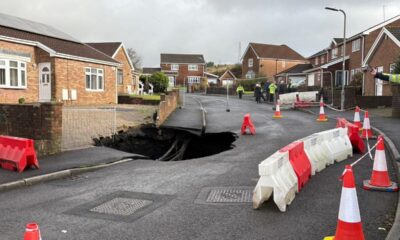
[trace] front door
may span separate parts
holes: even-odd
[[[382,96],[383,94],[383,81],[379,79],[375,79],[375,96]],[[383,67],[381,66],[382,67],[377,67],[377,72],[383,72]]]
[[[39,101],[42,102],[50,102],[51,100],[51,64],[49,63],[40,63],[39,66]]]

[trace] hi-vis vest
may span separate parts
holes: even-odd
[[[383,75],[388,77],[389,79],[389,81],[399,84],[400,84],[400,74],[389,74],[383,73]]]

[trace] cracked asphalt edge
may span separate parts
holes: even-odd
[[[0,184],[0,192],[5,191],[11,190],[27,186],[31,186],[35,184],[46,182],[73,176],[74,175],[78,175],[83,173],[97,170],[115,165],[133,161],[139,159],[131,158],[126,158],[112,162],[107,163],[103,163],[96,165],[84,167],[80,167],[67,169],[58,171],[37,176],[22,179],[2,184]]]

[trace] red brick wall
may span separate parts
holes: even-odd
[[[117,104],[116,81],[116,68],[110,66],[65,59],[55,58],[52,68],[54,67],[53,71],[55,75],[55,90],[54,99],[58,102],[62,102],[62,89],[77,89],[77,101],[73,101],[72,104],[86,105]],[[90,67],[103,69],[104,81],[104,91],[90,91],[86,90],[85,75],[85,67]],[[66,104],[71,104],[71,102],[67,100]]]
[[[257,58],[257,57],[252,48],[249,47],[243,58],[242,65],[242,77],[245,78],[247,73],[252,70],[256,75],[259,74],[260,68],[260,62]],[[248,67],[248,61],[251,57],[253,60],[253,67]]]
[[[372,57],[369,63],[370,66],[378,67],[383,66],[383,72],[388,73],[389,71],[389,65],[395,62],[395,60],[400,54],[400,48],[389,38],[383,40],[377,48],[375,53]],[[365,96],[375,96],[375,81],[371,74],[365,74],[364,85]],[[391,96],[392,94],[389,82],[384,82],[383,89],[383,96]]]
[[[283,60],[267,59],[261,59],[260,62],[259,75],[265,76],[267,77],[271,77],[271,78],[278,73],[283,71],[294,66],[298,64],[306,63],[306,61],[294,61],[286,60],[288,61]]]
[[[161,101],[159,106],[158,115],[157,125],[161,125],[176,108],[177,108],[179,100],[179,91],[178,89],[174,89],[174,90],[170,92],[169,91],[167,95],[161,95]]]
[[[131,86],[132,91],[136,91],[136,87],[133,83],[133,76],[132,72],[133,70],[130,66],[129,62],[128,57],[122,47],[118,50],[118,51],[114,58],[116,60],[122,64],[122,65],[119,69],[123,70],[123,83],[122,85],[118,85],[118,93],[128,93],[127,89],[129,85],[130,86]]]
[[[201,64],[197,64],[198,68],[198,70],[196,71],[189,71],[188,69],[188,65],[190,64],[179,64],[179,69],[177,72],[176,81],[176,85],[186,85],[187,83],[187,77],[190,76],[198,76],[203,77],[204,75],[204,69],[205,65]],[[171,71],[171,65],[173,64],[161,64],[160,66],[163,72],[164,71]]]
[[[46,155],[56,153],[61,151],[62,118],[62,104],[43,103],[41,104],[0,104],[0,134],[18,137],[33,139],[35,142],[35,149],[39,155]]]

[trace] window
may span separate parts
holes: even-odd
[[[315,59],[315,65],[318,65],[319,64],[318,61],[319,60],[317,56]]]
[[[352,42],[352,52],[355,52],[360,50],[360,47],[361,39],[357,39],[353,41]]]
[[[284,61],[282,61],[282,68],[285,68],[286,66],[286,62]]]
[[[332,49],[331,59],[335,59],[336,58],[338,53],[338,49],[337,48],[333,48],[335,49]]]
[[[354,77],[355,71],[353,68],[350,73],[350,79],[353,80],[354,80]]]
[[[0,87],[9,88],[26,88],[27,81],[26,80],[26,63],[14,60],[0,59]]]
[[[245,76],[247,78],[245,79],[250,79],[255,78],[255,73],[252,71],[248,71]]]
[[[100,91],[104,90],[104,84],[103,71],[102,69],[90,68],[85,68],[86,82],[86,90],[89,90]]]
[[[389,65],[389,68],[390,74],[393,74],[395,69],[395,63],[393,63]]]
[[[198,71],[198,65],[194,64],[189,64],[188,66],[188,70],[191,71]]]
[[[179,64],[171,64],[171,70],[174,71],[178,71],[179,69]]]
[[[253,58],[249,58],[248,61],[248,67],[253,67]]]
[[[189,76],[188,79],[188,83],[191,84],[195,84],[200,83],[200,77],[198,76]]]
[[[324,64],[324,59],[325,61],[324,56],[321,56],[320,62],[322,63],[320,64]]]
[[[335,76],[335,86],[338,86],[336,87],[342,86],[342,70],[337,70]],[[346,73],[345,82],[346,84],[344,85],[348,85],[348,75],[349,73],[346,69],[345,73]]]
[[[118,85],[123,85],[123,71],[122,69],[118,69],[117,72],[117,81]]]

